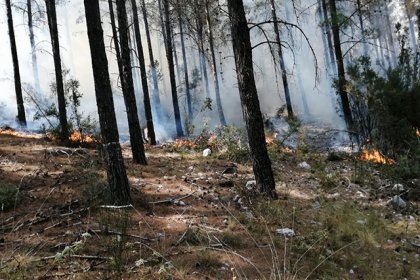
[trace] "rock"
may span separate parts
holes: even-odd
[[[206,157],[210,156],[212,152],[211,149],[207,148],[204,150],[203,151],[203,156]]]
[[[399,195],[396,195],[392,198],[391,203],[392,204],[394,208],[398,208],[402,209],[406,208],[407,204],[406,203]]]
[[[311,166],[305,161],[298,164],[299,169],[300,168],[307,170],[311,169]]]
[[[403,192],[405,190],[403,185],[401,184],[394,184],[393,188],[392,186],[392,191],[399,192]]]
[[[223,174],[233,174],[237,173],[237,167],[235,166],[230,166],[226,168],[222,173]]]
[[[234,187],[234,182],[231,180],[222,180],[217,184],[221,187]]]
[[[295,233],[293,229],[287,228],[279,228],[281,229],[277,229],[276,232],[278,235],[282,235],[286,237],[290,237],[295,236]]]
[[[247,181],[246,186],[245,184],[245,188],[248,190],[252,190],[255,189],[256,185],[256,181],[254,180],[250,180],[252,181]]]

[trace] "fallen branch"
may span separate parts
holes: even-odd
[[[164,200],[157,201],[151,202],[148,203],[150,204],[161,204],[170,203],[174,203],[174,201],[180,201],[187,198],[191,196],[197,192],[197,190],[195,190],[195,191],[191,193],[181,197],[177,198],[172,198]]]

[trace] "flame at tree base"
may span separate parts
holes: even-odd
[[[80,143],[86,143],[88,144],[98,142],[98,141],[88,134],[83,134],[79,131],[78,130],[74,130],[69,137],[69,139],[71,142]]]
[[[377,149],[370,150],[366,149],[364,149],[361,151],[360,158],[361,160],[368,161],[381,164],[395,164],[396,162],[395,160],[387,158],[380,153]]]

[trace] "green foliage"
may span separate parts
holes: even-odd
[[[225,157],[229,160],[239,162],[244,162],[249,161],[250,157],[250,153],[246,131],[245,129],[232,126],[225,126],[218,128],[215,132],[217,136],[216,139],[216,146],[221,154],[222,157]]]
[[[6,211],[14,207],[19,201],[19,188],[14,185],[6,183],[0,183],[0,203],[1,211]]]
[[[383,77],[379,72],[374,70],[368,57],[361,57],[348,67],[347,72],[349,79],[347,89],[350,94],[351,104],[356,127],[363,143],[371,143],[385,155],[390,155],[395,157],[403,155],[412,160],[418,157],[418,152],[420,140],[416,133],[420,128],[420,72],[418,68],[420,59],[420,53],[415,53],[406,46],[407,36],[401,25],[396,25],[397,33],[401,47],[398,64],[394,69],[388,69]]]

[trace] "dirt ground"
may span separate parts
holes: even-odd
[[[18,193],[13,195],[11,207],[0,212],[0,279],[288,279],[420,279],[420,229],[418,201],[410,197],[403,208],[392,204],[391,199],[400,192],[414,192],[418,183],[397,182],[386,177],[380,166],[360,161],[353,156],[339,156],[333,159],[326,153],[287,149],[273,144],[269,149],[277,184],[278,201],[255,199],[252,187],[246,188],[247,182],[253,179],[250,163],[235,163],[216,153],[204,158],[202,152],[181,148],[175,149],[170,143],[146,148],[148,166],[134,165],[130,158],[130,148],[124,145],[123,152],[131,185],[132,205],[120,208],[107,204],[106,178],[103,163],[96,148],[66,148],[57,146],[46,138],[25,134],[13,135],[0,133],[0,188],[11,185],[17,187]]]

